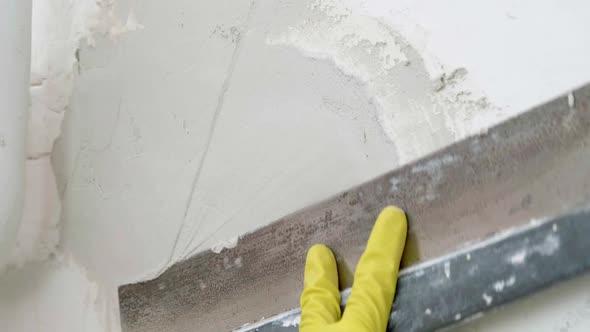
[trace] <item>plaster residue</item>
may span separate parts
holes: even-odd
[[[505,288],[513,287],[516,281],[516,280],[515,276],[511,276],[505,280],[500,280],[496,281],[493,285],[493,289],[497,292],[499,293],[504,291]]]
[[[512,255],[509,259],[510,263],[514,265],[519,265],[524,263],[526,259],[527,253],[527,251],[524,247],[523,249]]]
[[[560,245],[560,239],[557,233],[558,229],[556,224],[552,224],[552,233],[547,235],[543,241],[539,243],[534,245],[530,245],[526,244],[520,249],[516,252],[509,256],[507,259],[511,264],[515,265],[519,265],[524,264],[529,256],[534,254],[538,254],[544,256],[551,256],[559,249]]]
[[[119,327],[115,286],[88,279],[84,262],[76,262],[71,254],[62,246],[60,218],[61,214],[61,199],[58,192],[52,158],[54,141],[61,135],[61,125],[71,98],[77,64],[76,54],[81,40],[92,40],[94,34],[109,31],[118,36],[129,31],[141,30],[142,26],[131,10],[126,20],[116,20],[113,1],[76,0],[33,0],[30,88],[30,114],[28,119],[25,173],[26,179],[25,200],[16,242],[6,266],[0,266],[3,283],[0,287],[0,293],[7,287],[22,294],[28,294],[32,288],[36,290],[35,297],[10,300],[0,297],[0,319],[8,330],[15,331],[46,329],[65,331],[83,330],[90,331],[118,331]],[[55,298],[61,300],[57,307],[64,307],[64,313],[56,309]],[[73,320],[71,313],[80,310]],[[4,306],[10,302],[10,308]]]
[[[390,193],[394,193],[398,191],[399,190],[398,186],[401,182],[401,180],[399,178],[395,177],[391,177],[390,180]]]
[[[335,0],[314,0],[309,2],[308,11],[299,24],[288,28],[281,33],[270,35],[267,40],[268,44],[294,47],[306,56],[332,61],[339,70],[364,82],[367,95],[373,99],[379,110],[379,121],[385,132],[396,146],[402,164],[441,147],[441,143],[455,140],[480,131],[486,128],[491,119],[474,116],[475,111],[493,116],[498,112],[489,112],[494,108],[483,94],[472,88],[467,88],[464,82],[468,72],[467,68],[445,69],[442,65],[429,73],[421,56],[415,49],[389,26],[374,17],[358,14],[362,11]],[[417,132],[416,127],[425,127],[430,130]]]
[[[378,107],[378,120],[385,132],[396,146],[401,161],[406,162],[440,146],[440,142],[451,140],[450,133],[444,125],[444,118],[442,114],[433,112],[432,101],[432,84],[419,55],[405,40],[376,18],[357,14],[351,9],[337,1],[327,0],[321,1],[317,0],[309,3],[307,11],[298,25],[286,29],[267,38],[267,44],[294,47],[307,57],[331,61],[342,72],[358,79],[365,84],[366,93]],[[431,129],[424,135],[418,134],[413,128],[421,125]]]
[[[451,278],[450,261],[448,261],[444,263],[444,272],[447,279],[449,279]]]
[[[301,316],[299,314],[298,316],[294,316],[288,317],[282,320],[281,325],[282,323],[282,327],[296,327],[300,325]]]
[[[438,186],[443,179],[444,174],[442,167],[456,163],[461,161],[458,157],[453,155],[445,155],[439,158],[431,160],[421,165],[415,166],[411,169],[412,174],[416,174],[417,175],[423,173],[428,175],[430,179],[423,189],[424,193],[419,199],[421,201],[432,201],[438,197]]]
[[[238,244],[239,239],[238,235],[227,240],[222,240],[212,246],[211,251],[217,254],[221,253],[224,249],[231,249],[235,248]]]
[[[461,139],[471,135],[485,133],[491,124],[500,122],[508,117],[509,112],[493,105],[483,93],[473,86],[468,79],[469,71],[465,68],[461,67],[446,71],[432,79],[433,87],[435,91],[433,95],[433,113],[441,113],[444,117],[445,126],[452,134],[455,140]]]

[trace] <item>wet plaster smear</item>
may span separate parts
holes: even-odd
[[[13,259],[0,275],[0,321],[5,331],[119,331],[117,285],[153,278],[176,262],[198,252],[239,245],[239,236],[285,215],[486,128],[590,80],[589,2],[583,1],[437,1],[325,0],[111,1],[34,0],[33,9],[32,97],[28,183],[45,194],[27,195],[33,216],[23,219]],[[590,323],[590,277],[563,284],[458,328],[462,331],[583,331]]]

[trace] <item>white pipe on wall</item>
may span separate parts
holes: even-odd
[[[14,244],[21,217],[24,193],[24,179],[25,145],[27,118],[29,103],[29,89],[31,42],[31,0],[0,0],[0,268],[4,262]]]

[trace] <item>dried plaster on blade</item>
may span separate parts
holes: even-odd
[[[507,261],[514,265],[520,265],[525,263],[528,256],[535,254],[539,254],[545,256],[549,256],[553,254],[560,246],[560,240],[558,236],[554,234],[549,234],[546,238],[544,242],[540,244],[531,246],[532,245],[524,244],[522,248],[509,257],[508,256]],[[558,233],[558,227],[555,223],[552,228],[554,233]]]
[[[459,246],[456,251],[430,260],[426,262],[420,263],[407,268],[400,271],[400,275],[415,274],[418,276],[425,272],[421,271],[427,268],[449,260],[454,257],[465,256],[472,253],[474,250],[482,248],[505,239],[516,234],[525,232],[549,221],[550,221],[549,217],[542,219],[533,219],[527,224],[521,226],[517,226],[503,231],[484,239],[477,241],[473,241],[467,242]],[[559,245],[559,239],[556,233],[558,229],[557,225],[552,227],[555,237],[551,236],[546,237],[543,243],[532,247],[539,251],[541,247],[548,256],[554,253],[556,248],[555,245]],[[506,259],[510,259],[521,252],[521,250],[517,250]],[[578,211],[587,211],[590,207],[582,208]],[[535,252],[542,254],[541,252],[537,251]]]
[[[438,196],[437,191],[437,187],[440,183],[443,177],[443,173],[440,167],[456,163],[461,161],[457,157],[452,155],[446,155],[436,159],[432,160],[422,165],[416,166],[411,169],[412,174],[418,175],[423,173],[428,175],[430,178],[430,180],[424,189],[424,194],[418,199],[421,201],[432,201]]]
[[[278,33],[271,34],[267,39],[267,44],[294,47],[307,57],[332,61],[337,68],[346,74],[357,78],[366,84],[366,93],[373,99],[379,110],[379,121],[385,132],[396,146],[401,164],[439,148],[443,144],[463,137],[472,132],[465,123],[470,113],[487,109],[492,107],[484,96],[471,90],[466,90],[461,83],[467,74],[467,69],[461,68],[437,76],[433,80],[426,69],[420,54],[389,26],[374,17],[358,14],[359,9],[347,7],[340,2],[331,0],[314,0],[309,2],[304,18],[298,24]]]
[[[239,237],[236,236],[231,238],[227,240],[222,240],[212,246],[211,251],[218,254],[222,252],[224,248],[225,249],[232,249],[236,247],[238,245]]]
[[[436,159],[431,160],[423,165],[415,166],[411,169],[411,173],[415,176],[428,176],[429,180],[426,185],[419,189],[422,191],[421,196],[418,197],[418,201],[422,202],[427,201],[432,201],[438,197],[438,186],[443,178],[444,175],[441,169],[444,166],[456,163],[461,162],[461,159],[453,155],[448,154]],[[396,177],[391,177],[389,181],[390,183],[390,188],[389,192],[393,193],[399,190],[398,186],[404,181]],[[470,256],[468,255],[466,260],[470,260]]]

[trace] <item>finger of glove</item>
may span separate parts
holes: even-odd
[[[365,250],[357,266],[350,298],[347,303],[343,317],[343,321],[358,324],[368,331],[385,331],[388,322],[395,291],[401,258],[404,250],[407,232],[407,221],[404,211],[396,207],[391,206],[384,209],[376,220]]]
[[[339,320],[341,316],[340,301],[340,293],[338,285],[338,274],[336,261],[333,254],[330,249],[323,245],[318,244],[310,248],[307,255],[304,276],[304,289],[301,296],[300,302],[302,310],[300,326],[302,332],[306,326],[331,324]]]

